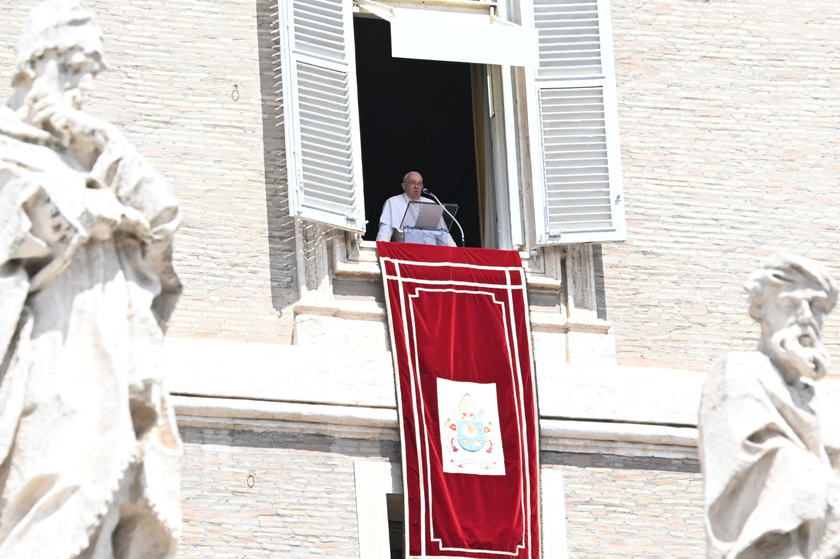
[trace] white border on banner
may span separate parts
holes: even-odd
[[[510,310],[510,331],[515,339],[517,335],[513,310],[513,291],[521,293],[523,306],[526,316],[526,332],[528,343],[529,363],[531,371],[534,409],[536,448],[539,449],[539,430],[536,425],[539,420],[538,415],[535,371],[530,336],[530,325],[527,315],[528,311],[527,286],[522,267],[496,266],[486,266],[449,262],[423,262],[409,261],[388,257],[380,257],[380,264],[385,292],[386,306],[390,317],[391,310],[388,280],[395,280],[399,286],[404,335],[404,339],[408,340],[407,329],[404,283],[423,283],[429,285],[451,285],[489,288],[508,291],[508,306]],[[465,282],[450,280],[418,280],[399,276],[401,263],[412,266],[470,268],[505,272],[506,285]],[[393,360],[396,379],[397,401],[401,426],[400,433],[401,438],[403,469],[403,485],[407,488],[407,479],[405,459],[405,435],[402,423],[403,412],[393,325],[389,319],[389,328],[394,356]],[[531,501],[529,460],[525,459],[525,494],[523,502],[523,512],[525,532],[524,540],[528,542],[528,557],[532,555],[531,516],[528,512],[535,506]],[[515,344],[514,351],[516,355],[516,373],[514,377],[518,384],[519,392],[520,413],[517,417],[519,427],[520,446],[523,450],[522,455],[528,457],[527,433],[524,442],[521,441],[526,419],[526,410],[521,400],[524,394],[518,344]],[[417,557],[427,558],[425,543],[425,501],[422,483],[424,475],[422,471],[422,458],[418,461],[421,501],[420,506],[421,542],[421,555]],[[417,361],[417,344],[415,339],[414,364],[409,352],[409,374],[413,393],[412,398],[416,404],[416,388],[414,375],[419,375],[414,365]],[[442,550],[459,551],[469,553],[482,553],[504,555],[516,555],[508,552],[446,548],[441,547]],[[415,404],[415,439],[418,443],[417,448],[421,448],[419,441],[419,418]],[[385,264],[386,260],[394,263],[396,275],[387,274]],[[409,530],[406,526],[405,535],[405,546],[407,557],[415,557],[408,555],[409,543]],[[512,271],[519,276],[520,285],[512,285],[511,278]],[[540,475],[538,451],[535,457],[537,468],[536,476]],[[536,510],[538,522],[541,516],[539,501]],[[408,520],[408,500],[406,497],[405,516]],[[506,338],[510,336],[508,328],[505,327]],[[426,459],[428,462],[428,445],[426,445]],[[440,291],[458,291],[452,288]],[[433,534],[431,539],[440,542]],[[431,516],[431,491],[429,504]],[[510,340],[508,340],[508,351],[510,351]],[[525,546],[519,545],[517,550]]]

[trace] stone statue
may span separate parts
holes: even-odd
[[[825,420],[813,382],[823,378],[829,367],[829,356],[820,336],[823,319],[835,307],[838,286],[823,265],[809,259],[782,253],[766,259],[744,285],[749,294],[749,315],[762,326],[758,351],[733,353],[717,361],[705,382],[700,409],[700,453],[704,484],[708,559],[837,559],[840,555],[840,460],[836,424]]]
[[[172,236],[181,219],[171,186],[147,164],[113,125],[79,110],[95,74],[104,69],[101,36],[93,14],[78,0],[48,0],[35,7],[18,46],[13,95],[6,106],[0,106],[0,557],[52,559],[151,558],[173,557],[180,528],[179,459],[181,448],[173,413],[161,382],[157,359],[163,330],[182,288],[171,264]]]

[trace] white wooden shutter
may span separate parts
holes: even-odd
[[[364,232],[365,226],[358,109],[356,86],[351,0],[279,0],[279,16],[282,76],[290,210],[292,215],[348,230]]]
[[[609,8],[609,0],[532,0],[532,16],[539,38],[540,61],[530,78],[529,123],[534,151],[532,160],[537,244],[610,241],[626,239],[612,48]]]

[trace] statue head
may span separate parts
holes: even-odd
[[[823,265],[813,260],[788,253],[778,253],[764,260],[759,268],[752,273],[744,285],[749,294],[749,315],[761,325],[762,333],[759,349],[770,357],[788,383],[793,385],[803,378],[818,380],[827,373],[830,363],[828,353],[821,339],[821,330],[824,317],[833,310],[837,296],[837,284]]]
[[[45,0],[34,8],[18,42],[16,70],[11,82],[16,90],[17,102],[12,105],[25,104],[22,96],[38,85],[40,97],[49,93],[59,93],[64,95],[69,103],[77,107],[81,104],[82,95],[90,90],[93,77],[104,68],[101,33],[94,14],[79,0]]]

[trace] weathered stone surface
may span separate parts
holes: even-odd
[[[171,264],[172,236],[181,220],[171,186],[145,162],[114,126],[79,110],[96,74],[104,68],[101,37],[94,15],[78,0],[49,0],[36,6],[19,42],[12,97],[0,110],[0,415],[0,557],[75,558],[150,558],[174,556],[180,525],[178,460],[182,449],[157,360],[165,326],[182,288]]]
[[[825,420],[813,381],[821,379],[829,369],[828,353],[820,338],[823,319],[834,308],[838,287],[824,267],[812,260],[788,254],[777,254],[767,259],[745,284],[750,300],[750,316],[762,326],[758,351],[729,354],[715,364],[704,385],[700,408],[700,452],[704,481],[707,545],[709,559],[792,559],[835,559],[840,556],[840,462],[836,423]]]

